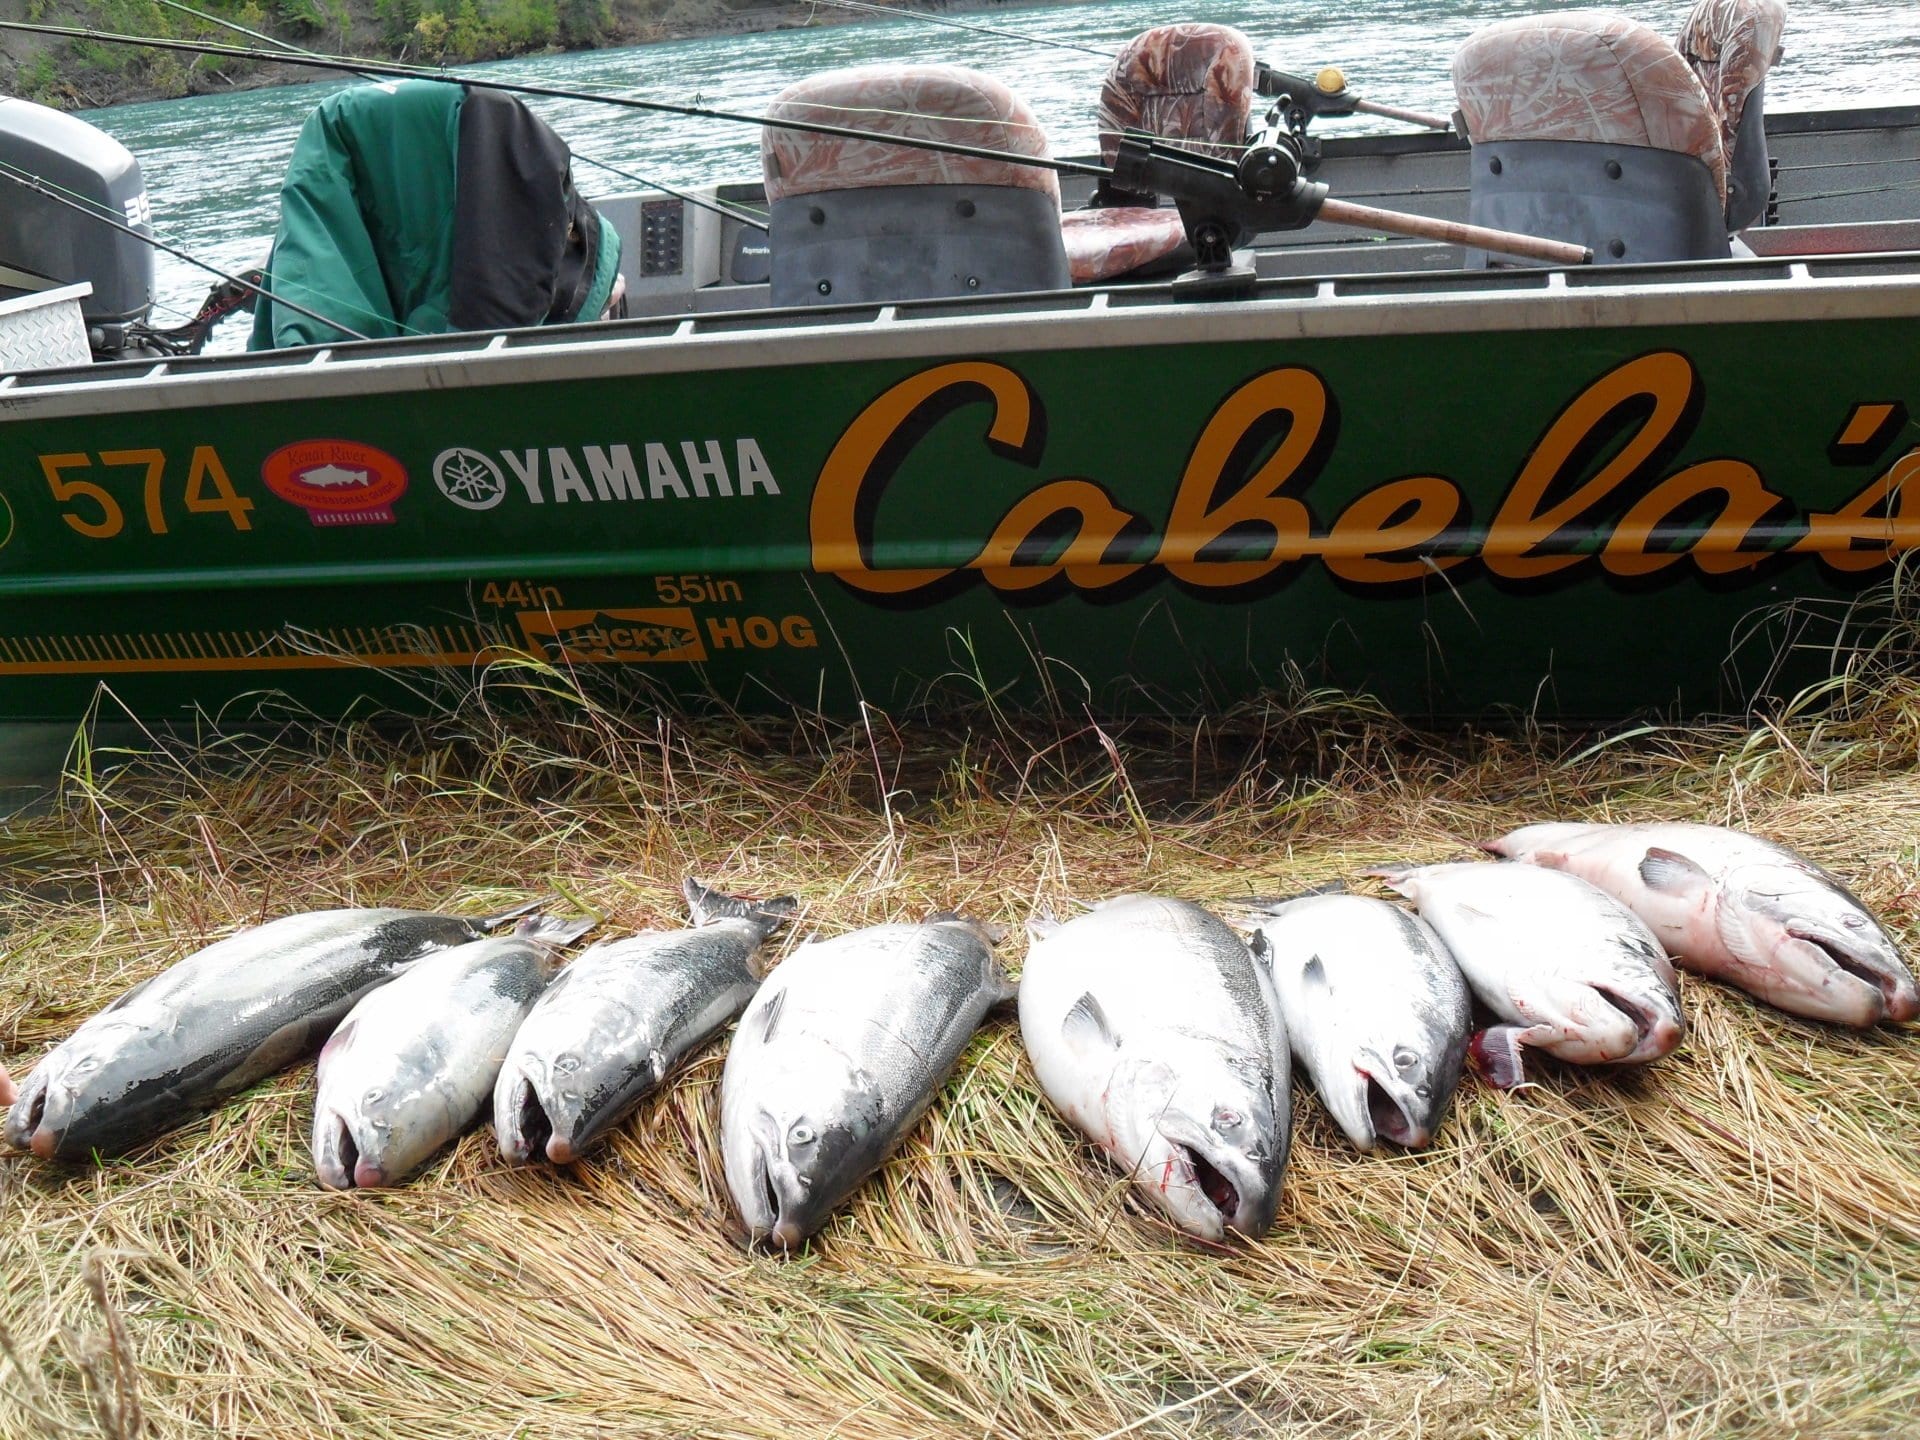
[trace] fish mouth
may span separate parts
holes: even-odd
[[[505,1158],[525,1164],[543,1151],[550,1162],[561,1164],[570,1163],[575,1157],[574,1147],[566,1138],[555,1135],[552,1117],[533,1082],[523,1075],[512,1085],[508,1099],[509,1129],[500,1135],[500,1147]]]
[[[317,1122],[316,1172],[323,1186],[337,1190],[384,1187],[390,1182],[383,1167],[365,1159],[345,1118],[335,1111]]]
[[[1367,1110],[1375,1135],[1405,1149],[1421,1148],[1430,1143],[1432,1136],[1430,1127],[1415,1121],[1402,1104],[1368,1071],[1360,1070],[1360,1074],[1365,1081]]]
[[[1636,1037],[1634,1047],[1620,1059],[1626,1062],[1646,1062],[1668,1054],[1678,1045],[1684,1033],[1684,1023],[1677,1014],[1665,1014],[1665,1007],[1629,996],[1605,986],[1595,985],[1593,991],[1633,1024]]]
[[[1230,1225],[1236,1220],[1241,1204],[1239,1191],[1232,1181],[1193,1147],[1175,1142],[1175,1148],[1180,1152],[1192,1175],[1193,1184],[1220,1213],[1224,1223]]]
[[[774,1176],[764,1142],[755,1146],[752,1181],[752,1192],[762,1210],[762,1216],[750,1218],[750,1227],[777,1249],[787,1253],[797,1249],[805,1239],[806,1228],[791,1214]]]
[[[28,1138],[25,1147],[40,1159],[52,1159],[57,1151],[60,1136],[58,1131],[43,1124],[47,1103],[48,1086],[44,1084],[34,1085],[30,1083],[31,1089],[21,1095],[16,1103],[22,1114],[22,1118],[16,1130],[13,1121],[13,1111],[9,1115],[9,1131]]]
[[[1837,945],[1825,937],[1788,927],[1787,935],[1812,946],[1823,954],[1839,969],[1868,985],[1879,995],[1884,1017],[1897,1021],[1912,1020],[1920,1011],[1920,992],[1916,990],[1911,978],[1894,974],[1882,965],[1877,965]]]

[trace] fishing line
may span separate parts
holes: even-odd
[[[868,3],[863,0],[810,0],[813,4],[875,14],[891,18],[917,20],[929,24],[1017,40],[1030,44],[1079,52],[1110,61],[1115,57],[1113,51],[1043,37],[1020,31],[1003,29],[899,8]]]
[[[750,210],[687,192],[647,176],[625,170],[568,146],[572,157],[637,184],[674,197],[752,228],[766,230],[766,217]],[[288,53],[323,58],[314,52],[225,18],[209,14],[179,0],[157,0],[161,4],[207,22],[264,42]],[[401,67],[425,71],[421,78],[431,78],[433,72],[422,67],[407,66],[405,62],[393,62]]]
[[[140,241],[210,273],[227,283],[241,287],[306,317],[341,331],[352,339],[366,340],[371,338],[327,316],[306,308],[256,284],[199,259],[155,236],[146,235],[116,217],[103,213],[89,204],[69,197],[50,181],[0,160],[0,177],[34,191],[57,203],[80,212]]]
[[[356,74],[422,79],[508,93],[596,103],[647,112],[754,125],[899,146],[1097,178],[1111,178],[1111,167],[1084,162],[1003,152],[961,142],[883,134],[845,126],[787,117],[778,118],[701,106],[517,82],[487,80],[456,72],[264,50],[248,47],[137,36],[72,27],[0,19],[0,30],[300,66]]]

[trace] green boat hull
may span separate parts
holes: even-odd
[[[1683,285],[1649,297],[1628,286],[1507,307],[1489,279],[1423,307],[1373,287],[1347,308],[1290,292],[1229,307],[1157,302],[930,308],[925,321],[872,313],[771,327],[668,325],[589,345],[578,330],[442,347],[400,344],[173,367],[156,377],[70,377],[0,390],[0,721],[80,716],[105,688],[146,720],[249,705],[270,692],[324,714],[454,703],[494,663],[533,655],[596,693],[767,708],[1050,703],[1110,712],[1210,713],[1262,692],[1327,685],[1426,719],[1512,710],[1562,720],[1737,710],[1821,678],[1836,656],[1804,641],[1891,574],[1920,528],[1911,480],[1920,477],[1920,289],[1839,278],[1814,289],[1821,319],[1792,319],[1806,285],[1726,304],[1728,321],[1701,323]]]

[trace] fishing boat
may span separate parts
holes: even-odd
[[[1920,106],[1765,114],[1764,75],[1778,48],[1779,0],[1702,0],[1677,42],[1592,11],[1491,26],[1455,62],[1460,112],[1403,134],[1340,137],[1312,127],[1359,104],[1345,76],[1272,70],[1217,26],[1165,27],[1123,51],[1107,84],[1100,157],[1058,162],[1019,98],[971,73],[913,66],[812,77],[775,105],[761,178],[597,201],[618,238],[626,317],[283,346],[234,356],[92,355],[81,285],[125,310],[109,268],[0,303],[0,330],[27,313],[69,353],[0,377],[0,721],[74,718],[106,687],[135,714],[159,721],[282,695],[321,714],[450,704],[493,664],[537,662],[616,700],[824,710],[994,702],[1195,715],[1298,686],[1368,694],[1419,719],[1507,712],[1569,721],[1746,711],[1829,674],[1920,530],[1920,232]]]

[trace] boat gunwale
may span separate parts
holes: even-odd
[[[622,322],[400,338],[185,360],[135,361],[0,377],[0,424],[198,406],[207,408],[519,384],[612,380],[689,372],[759,370],[810,364],[927,360],[947,356],[1331,339],[1920,318],[1920,250],[1616,267],[1592,270],[1411,271],[1262,280],[1251,297],[1216,301],[1175,300],[1169,285],[1121,286],[887,305],[709,312]]]

